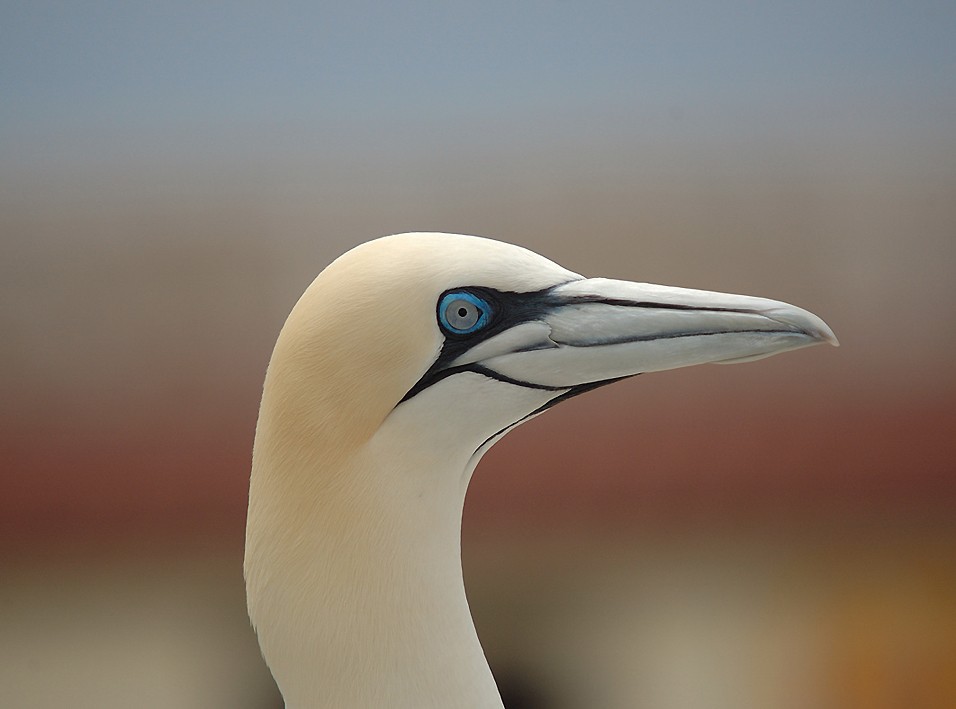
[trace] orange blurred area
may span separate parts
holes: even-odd
[[[1,61],[0,77],[13,96],[0,115],[0,707],[281,707],[245,614],[241,558],[251,448],[265,366],[284,317],[316,273],[343,251],[379,235],[420,229],[478,234],[524,245],[582,274],[751,294],[788,301],[823,316],[841,340],[841,349],[812,348],[753,363],[648,374],[577,398],[511,432],[481,463],[468,494],[463,531],[464,572],[475,621],[508,709],[790,707],[938,709],[956,706],[956,154],[952,81],[951,14],[789,13],[772,3],[763,14],[733,5],[723,13],[618,18],[611,10],[556,11],[551,25],[520,10],[510,23],[459,8],[431,22],[394,17],[394,33],[346,11],[300,23],[281,13],[213,19],[224,32],[194,37],[188,9],[157,17],[109,15],[116,32],[90,18],[10,11],[17,62]],[[474,24],[493,46],[457,41]]]

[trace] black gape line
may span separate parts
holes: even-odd
[[[570,398],[593,390],[640,374],[641,373],[587,383],[566,388],[563,393],[554,397],[541,406],[498,431],[487,438],[475,450],[476,455],[483,448],[525,421],[538,415],[552,407]]]
[[[450,376],[465,372],[470,372],[506,383],[538,390],[563,392],[530,415],[530,417],[570,397],[626,377],[566,386],[553,386],[518,380],[499,373],[478,362],[455,366],[450,364],[474,346],[520,324],[541,319],[556,308],[577,304],[593,303],[636,308],[717,312],[758,312],[729,308],[696,306],[610,298],[589,294],[566,296],[555,295],[554,290],[573,281],[566,281],[538,291],[519,292],[503,291],[483,286],[461,286],[444,291],[436,301],[436,319],[441,320],[437,311],[442,300],[449,293],[468,292],[487,302],[491,308],[488,324],[472,333],[460,334],[440,326],[445,339],[438,357],[425,373],[400,400],[401,404],[433,385]],[[695,332],[687,334],[697,336],[717,333]],[[602,341],[593,345],[615,344],[610,341]],[[620,342],[633,341],[638,338],[626,338]],[[678,337],[686,335],[666,335],[662,337]],[[658,339],[662,336],[653,336],[645,339]]]

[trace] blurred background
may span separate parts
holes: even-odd
[[[760,295],[796,303],[826,318],[843,347],[814,348],[738,367],[701,367],[644,376],[578,398],[514,432],[486,456],[473,481],[464,521],[464,567],[476,623],[510,709],[759,707],[870,708],[956,707],[956,4],[943,2],[506,3],[37,2],[0,4],[0,705],[4,707],[279,707],[278,697],[245,616],[241,558],[250,452],[264,370],[284,316],[317,272],[342,251],[376,236],[415,229],[474,233],[522,244],[584,274]]]

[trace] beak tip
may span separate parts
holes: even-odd
[[[808,335],[821,344],[829,344],[835,347],[840,347],[840,342],[830,327],[820,319],[815,317],[816,322],[811,326],[804,326],[804,331]]]
[[[820,319],[819,326],[810,332],[811,335],[822,343],[826,343],[836,347],[840,347],[840,342],[830,327]]]
[[[765,312],[766,316],[783,323],[800,331],[819,343],[826,343],[836,347],[840,346],[838,339],[830,327],[819,317],[812,313],[801,308],[787,305],[786,307],[775,308]]]

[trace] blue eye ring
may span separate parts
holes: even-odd
[[[449,292],[442,296],[438,304],[437,314],[439,323],[446,332],[455,335],[466,335],[471,334],[485,327],[490,321],[492,309],[487,301],[471,292],[458,290]]]

